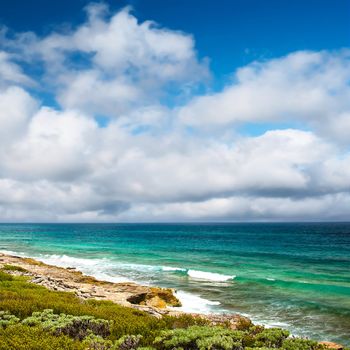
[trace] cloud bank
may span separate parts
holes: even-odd
[[[284,57],[252,63],[233,72],[231,82],[220,91],[210,91],[210,71],[207,59],[198,58],[193,37],[189,34],[160,27],[151,21],[140,23],[128,8],[111,14],[106,6],[95,4],[87,7],[87,20],[79,26],[40,37],[33,33],[17,33],[11,36],[2,31],[0,51],[0,221],[162,221],[349,220],[350,213],[350,51],[346,49],[334,52],[294,52]],[[262,132],[252,132],[258,126]]]

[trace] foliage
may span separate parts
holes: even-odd
[[[0,270],[0,282],[7,281],[12,281],[13,279],[14,278],[10,275]]]
[[[266,329],[263,327],[252,327],[246,331],[231,330],[223,327],[193,326],[186,329],[167,330],[162,332],[160,336],[155,339],[154,345],[161,350],[165,349],[198,350],[277,350],[320,350],[325,348],[314,341],[298,338],[289,338],[289,332],[281,329],[275,328]]]
[[[60,336],[58,337],[51,334],[38,327],[31,327],[19,324],[3,329],[0,328],[0,350],[11,350],[9,349],[18,350],[83,350],[84,348],[82,344],[66,336]]]
[[[244,334],[242,331],[233,331],[229,329],[221,327],[197,326],[193,326],[186,329],[179,329],[163,331],[160,336],[156,338],[154,343],[158,349],[197,349],[201,350],[210,349],[217,349],[228,350],[235,349],[240,350],[242,347],[242,341]]]
[[[102,338],[101,336],[93,335],[95,334],[90,334],[83,340],[82,344],[86,350],[109,350],[113,349],[114,345],[114,344],[111,340]]]
[[[74,316],[82,316],[86,315],[101,319],[114,321],[111,330],[113,337],[117,339],[124,335],[131,334],[139,334],[148,336],[148,332],[159,331],[165,328],[171,324],[172,320],[159,320],[143,312],[118,305],[108,301],[89,300],[85,301],[81,300],[72,293],[64,292],[50,291],[43,287],[31,283],[27,283],[24,277],[15,277],[4,273],[0,271],[0,310],[6,310],[17,317],[23,319],[32,315],[33,312],[40,312],[46,309],[52,309],[54,314],[59,314],[63,313]]]
[[[16,324],[21,320],[15,316],[6,311],[0,311],[0,328],[5,328],[12,325]]]
[[[102,319],[110,321],[110,330],[111,334],[110,339],[114,341],[125,335],[135,335],[139,334],[143,336],[140,346],[148,346],[152,344],[154,339],[162,330],[171,328],[182,327],[186,327],[196,324],[205,324],[204,320],[186,315],[179,317],[164,317],[160,320],[144,312],[130,308],[121,306],[109,301],[89,300],[81,300],[72,293],[66,292],[51,291],[43,287],[27,282],[27,277],[13,276],[0,271],[0,310],[6,310],[11,314],[23,320],[24,319],[32,316],[33,312],[41,312],[46,309],[52,309],[54,314],[63,314],[77,316],[92,316],[98,319]]]
[[[115,346],[120,350],[130,350],[137,349],[140,343],[142,336],[140,335],[126,335],[128,336],[124,336],[117,341],[116,340]]]
[[[253,326],[253,324],[251,320],[247,318],[241,318],[238,322],[235,329],[245,331],[251,329]]]
[[[268,329],[264,329],[259,333],[255,335],[254,344],[255,347],[264,347],[277,348],[281,347],[285,339],[289,336],[289,332],[285,330],[277,328],[272,328]]]
[[[103,319],[96,319],[92,316],[77,316],[67,315],[63,313],[59,315],[58,314],[54,314],[52,309],[47,309],[42,312],[34,312],[31,317],[26,318],[22,322],[23,324],[31,326],[39,326],[51,332],[56,335],[60,335],[63,334],[75,339],[82,340],[91,333],[102,337],[106,337],[110,335],[110,326],[108,321]]]
[[[291,338],[284,341],[282,349],[285,350],[320,350],[324,349],[324,347],[316,342],[311,340],[296,338]]]
[[[15,271],[22,272],[24,273],[29,271],[24,268],[19,266],[13,265],[5,264],[2,269],[2,270],[7,271]]]
[[[0,270],[0,310],[6,310],[0,312],[0,350],[6,349],[27,350],[59,350],[63,349],[86,350],[223,350],[320,350],[325,348],[316,342],[298,338],[291,338],[287,331],[277,328],[266,329],[261,326],[254,326],[249,322],[243,322],[239,325],[238,330],[232,330],[223,326],[210,326],[208,321],[202,318],[185,315],[178,317],[164,316],[161,320],[137,310],[121,306],[108,301],[88,300],[81,300],[72,293],[52,291],[28,282],[25,277],[9,275]]]
[[[187,314],[182,314],[184,315],[176,316],[169,316],[163,317],[163,319],[166,323],[166,328],[170,329],[179,328],[187,328],[194,325],[203,326],[209,325],[209,321],[201,317],[195,317],[191,315]]]

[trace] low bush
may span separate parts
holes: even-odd
[[[303,339],[297,338],[291,338],[284,341],[282,347],[283,350],[321,350],[326,348],[314,341],[310,340]]]
[[[82,343],[75,341],[67,336],[55,336],[37,327],[31,327],[21,324],[11,326],[4,329],[0,329],[0,350],[84,350],[85,348]]]
[[[8,281],[12,281],[13,279],[14,278],[10,275],[0,270],[0,282]]]
[[[151,345],[154,339],[162,330],[171,328],[182,327],[186,327],[197,324],[204,324],[205,320],[185,315],[178,318],[174,317],[165,317],[160,320],[144,312],[121,306],[109,301],[89,300],[84,301],[80,299],[72,293],[66,292],[51,291],[43,287],[27,282],[26,277],[16,276],[12,276],[0,271],[0,310],[5,310],[22,320],[28,317],[32,316],[33,312],[41,312],[46,309],[51,309],[54,314],[63,314],[75,316],[92,316],[98,319],[103,319],[108,321],[112,321],[110,325],[111,340],[115,341],[125,335],[143,335],[141,345],[146,346]]]
[[[255,335],[254,338],[254,346],[257,347],[264,347],[277,348],[281,347],[285,339],[287,339],[289,335],[289,332],[285,330],[277,328],[272,328],[268,329],[264,329],[260,332]]]
[[[85,350],[111,350],[115,348],[114,344],[111,340],[102,338],[101,336],[97,336],[93,334],[91,334],[86,337],[82,343],[83,346]]]
[[[24,273],[29,271],[24,268],[19,266],[13,265],[5,264],[2,269],[2,270],[7,271],[15,271],[22,272]]]
[[[12,325],[16,324],[20,322],[20,319],[6,311],[0,311],[0,328],[5,328]]]
[[[92,334],[103,337],[108,337],[110,334],[110,325],[108,321],[103,319],[96,319],[92,316],[75,316],[63,314],[54,314],[52,309],[47,309],[42,312],[34,312],[31,317],[26,318],[21,323],[30,326],[37,326],[49,331],[55,335],[61,335],[63,334],[75,339],[82,340],[88,335]]]
[[[160,336],[155,339],[154,345],[159,349],[184,349],[203,350],[207,349],[240,350],[242,349],[242,340],[245,332],[240,331],[233,331],[229,329],[221,327],[199,326],[193,326],[186,329],[179,329],[163,331]]]
[[[254,326],[248,322],[243,322],[237,331],[221,326],[210,326],[207,321],[202,318],[185,315],[178,317],[165,316],[161,320],[137,310],[121,306],[108,301],[88,300],[81,300],[72,293],[51,291],[37,285],[27,282],[25,277],[10,275],[0,270],[0,311],[0,336],[0,350],[10,349],[21,350],[126,350],[263,350],[320,350],[325,348],[316,342],[298,338],[290,338],[288,331],[276,328],[266,329],[261,326]]]

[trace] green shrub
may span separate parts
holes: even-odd
[[[121,306],[109,301],[89,300],[80,299],[72,293],[51,291],[43,287],[28,282],[26,277],[12,276],[0,270],[0,310],[6,310],[0,312],[0,350],[10,349],[23,350],[59,350],[63,349],[106,350],[229,350],[320,350],[325,348],[312,341],[298,338],[288,338],[290,332],[276,328],[266,329],[261,326],[254,326],[247,322],[242,322],[238,330],[231,330],[226,327],[210,326],[208,321],[202,318],[185,315],[178,317],[165,316],[160,320],[144,312]]]
[[[284,340],[289,336],[289,332],[288,331],[277,328],[272,328],[268,329],[264,329],[259,333],[255,335],[254,347],[264,347],[277,348],[281,347]]]
[[[82,346],[83,344],[85,350],[112,350],[114,346],[113,342],[111,340],[102,338],[101,336],[93,335],[95,334],[91,334],[86,337],[82,343]]]
[[[164,320],[166,324],[166,328],[170,329],[179,328],[187,328],[194,325],[203,326],[209,325],[209,321],[201,317],[194,317],[188,314],[182,314],[184,315],[176,316],[166,316],[161,320]]]
[[[13,279],[14,278],[10,275],[0,270],[0,282],[7,281],[12,281]]]
[[[2,269],[2,270],[7,271],[14,271],[23,272],[27,272],[29,271],[24,268],[19,266],[13,265],[5,264]]]
[[[35,312],[41,312],[46,309],[52,309],[54,314],[59,314],[63,313],[67,315],[78,316],[82,316],[86,315],[105,320],[112,321],[110,326],[111,336],[111,340],[116,340],[125,335],[135,335],[139,334],[143,336],[141,343],[142,346],[148,346],[152,344],[154,339],[162,330],[171,328],[184,327],[195,324],[204,324],[204,320],[186,315],[178,318],[174,317],[165,317],[160,320],[146,313],[130,308],[121,306],[109,301],[102,301],[90,299],[85,301],[80,299],[72,293],[66,292],[51,291],[43,287],[27,282],[27,277],[16,276],[12,276],[0,271],[0,310],[7,310],[11,314],[21,319],[29,318]]]
[[[81,316],[88,315],[99,319],[112,320],[114,325],[111,330],[116,340],[126,334],[142,334],[151,331],[164,329],[171,322],[160,321],[144,312],[121,306],[109,301],[88,300],[86,301],[81,300],[72,293],[51,291],[41,286],[29,283],[22,277],[13,277],[0,271],[0,310],[7,310],[12,314],[22,319],[31,316],[33,312],[40,312],[45,309],[52,309],[55,314],[59,314],[63,313],[75,316]]]
[[[210,349],[225,350],[242,349],[242,339],[245,333],[241,331],[233,331],[229,329],[221,327],[197,326],[193,326],[186,329],[179,329],[163,331],[160,336],[155,339],[154,345],[159,349],[185,349],[201,350]]]
[[[6,311],[0,311],[0,328],[5,328],[12,325],[16,324],[20,322],[20,319]]]
[[[109,321],[101,319],[96,319],[92,316],[75,316],[63,314],[54,314],[52,309],[47,309],[42,312],[34,312],[31,317],[26,318],[21,322],[26,325],[43,327],[43,329],[51,332],[55,335],[59,335],[63,334],[75,339],[81,340],[91,333],[98,336],[105,337],[110,336]]]
[[[115,348],[121,350],[131,350],[136,349],[139,347],[142,336],[140,335],[128,335],[124,336],[118,340],[117,340],[115,344]]]
[[[82,344],[66,336],[54,336],[40,328],[27,326],[19,324],[2,329],[0,327],[0,350],[65,350],[85,350]]]
[[[283,342],[282,349],[285,350],[320,350],[325,349],[325,347],[317,343],[317,342],[305,339],[297,338],[289,338],[291,339],[287,339]]]
[[[252,322],[252,321],[247,318],[240,318],[238,322],[235,329],[244,331],[249,330],[254,326]]]

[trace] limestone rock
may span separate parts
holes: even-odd
[[[331,349],[338,350],[342,350],[345,348],[341,345],[336,343],[325,341],[321,341],[323,342],[319,342],[319,344],[324,345],[326,348]]]

